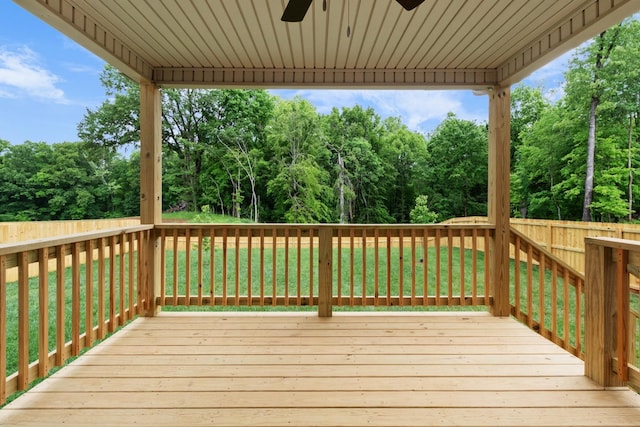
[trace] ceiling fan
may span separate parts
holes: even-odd
[[[313,0],[289,0],[282,16],[280,20],[287,22],[298,22],[302,21],[308,10]],[[396,0],[403,8],[409,11],[420,5],[425,0]],[[326,9],[326,0],[323,3],[323,8]]]

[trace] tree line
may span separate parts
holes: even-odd
[[[450,115],[428,136],[412,131],[398,118],[383,119],[372,109],[357,105],[320,114],[310,102],[300,98],[285,100],[261,90],[163,89],[163,208],[198,210],[207,205],[209,211],[264,222],[292,222],[379,223],[432,222],[458,216],[487,215],[487,126]],[[540,88],[520,85],[512,89],[511,215],[535,218],[617,221],[635,219],[637,186],[633,173],[638,164],[640,84],[640,24],[631,19],[595,37],[591,42],[576,50],[565,75],[566,83],[553,102]],[[133,216],[139,212],[139,97],[137,85],[107,66],[100,77],[108,98],[99,108],[87,111],[77,130],[81,142],[53,144],[27,142],[16,146],[0,139],[0,220],[41,220]]]

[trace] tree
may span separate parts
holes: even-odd
[[[272,163],[275,167],[274,176],[268,183],[268,193],[273,199],[278,218],[283,218],[286,222],[301,223],[324,222],[330,220],[330,211],[326,204],[330,190],[327,184],[328,175],[319,165],[318,160],[329,155],[322,141],[322,136],[319,119],[314,107],[307,101],[297,97],[290,101],[282,101],[277,104],[274,117],[268,129],[268,139],[273,151]]]
[[[588,103],[588,118],[587,122],[588,130],[586,156],[586,170],[584,184],[584,196],[582,221],[591,221],[591,205],[593,201],[594,191],[595,158],[598,108],[602,100],[604,84],[603,71],[608,61],[613,48],[617,45],[621,26],[617,25],[599,35],[587,47],[583,49],[572,59],[569,71],[567,75],[567,91],[579,104]]]
[[[429,209],[428,204],[428,196],[424,195],[419,195],[415,200],[415,206],[410,212],[410,219],[411,223],[416,224],[424,224],[433,223],[437,222],[438,214]]]
[[[244,199],[242,183],[244,176],[248,178],[250,186],[252,217],[258,219],[258,201],[255,166],[257,156],[251,153],[264,142],[264,129],[271,113],[272,105],[271,96],[264,91],[254,90],[228,90],[172,89],[162,89],[163,153],[173,152],[177,157],[170,164],[180,167],[181,173],[176,176],[174,168],[172,177],[181,181],[180,190],[174,186],[173,190],[189,203],[192,209],[198,209],[203,200],[211,200],[204,196],[201,186],[204,180],[207,188],[214,187],[220,195],[220,188],[231,182],[234,187],[233,197],[236,202],[236,215],[240,217],[241,207],[238,203]],[[139,87],[108,65],[100,77],[107,94],[110,98],[95,110],[88,110],[78,127],[79,135],[83,141],[95,145],[118,148],[130,145],[139,146]],[[220,182],[221,170],[226,172],[226,182]]]
[[[381,140],[381,150],[380,155],[386,170],[384,179],[387,183],[386,206],[389,213],[397,223],[407,223],[410,219],[410,213],[417,195],[421,192],[425,184],[425,178],[428,156],[426,140],[423,135],[411,131],[397,118],[390,118],[384,121],[384,130]]]
[[[545,109],[541,114],[538,120],[533,123],[530,129],[520,134],[521,142],[516,149],[514,171],[512,175],[512,196],[519,213],[522,217],[562,219],[573,216],[571,199],[581,194],[565,190],[563,182],[565,170],[575,170],[576,166],[575,162],[567,157],[572,148],[571,142],[578,130],[564,107],[560,104]]]
[[[336,197],[336,216],[341,223],[387,223],[393,220],[386,207],[386,201],[388,186],[391,181],[385,179],[387,171],[380,155],[384,129],[380,123],[380,119],[372,108],[365,109],[357,105],[352,108],[334,109],[324,120],[324,130],[331,155],[328,167],[331,171],[331,179]]]
[[[447,117],[436,129],[427,143],[429,154],[427,164],[425,192],[432,204],[434,211],[443,219],[459,216],[486,215],[487,209],[487,172],[488,152],[487,148],[488,140],[486,126],[482,126],[470,121],[459,119],[452,112]]]

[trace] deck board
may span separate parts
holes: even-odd
[[[310,313],[268,313],[235,314],[165,313],[155,318],[138,319],[0,411],[0,425],[138,425],[161,426],[189,425],[262,426],[429,426],[640,426],[640,396],[626,389],[604,390],[583,376],[583,362],[513,320],[475,313],[402,314],[336,313],[332,319],[320,319]]]

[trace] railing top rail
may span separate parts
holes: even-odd
[[[429,229],[462,229],[466,230],[471,229],[487,229],[491,230],[495,228],[492,224],[388,224],[293,224],[271,223],[176,223],[164,223],[155,225],[155,228],[160,229],[189,228],[193,229],[228,228],[251,229],[287,229],[291,230],[304,229],[320,229],[327,228],[338,229],[373,230],[377,229],[394,230]]]
[[[137,226],[131,226],[108,229],[92,232],[79,233],[55,237],[46,238],[15,243],[0,244],[0,256],[11,254],[18,252],[26,252],[59,245],[75,243],[89,240],[102,238],[117,235],[153,229],[153,225],[141,225]]]
[[[621,249],[633,251],[640,251],[640,241],[626,239],[603,237],[585,237],[585,244],[592,244],[617,249]]]

